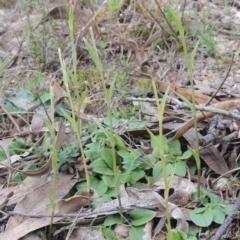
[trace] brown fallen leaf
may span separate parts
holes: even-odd
[[[225,160],[222,156],[220,152],[213,146],[211,146],[200,150],[200,156],[209,167],[211,169],[216,173],[220,175],[229,171],[229,168]],[[192,148],[195,148],[196,146],[196,141],[195,130],[192,128],[191,127],[183,136],[184,138]],[[203,177],[201,177],[201,183],[205,185],[205,186],[209,186],[208,185],[207,179],[206,179]],[[191,178],[196,180],[199,178],[196,176],[191,176]],[[201,134],[199,132],[199,138],[201,138]],[[228,176],[231,176],[229,173]]]
[[[43,214],[47,214],[51,215],[52,209],[50,203],[49,198],[52,194],[53,184],[52,180],[36,188],[32,191],[27,194],[15,207],[14,212],[25,214],[37,214],[35,215]],[[24,217],[11,217],[8,222],[4,233],[0,234],[0,239],[7,239],[16,240],[35,230],[45,226],[49,225],[50,221],[50,215],[49,217],[39,218],[33,218],[35,219]],[[71,176],[60,175],[57,179],[57,190],[56,199],[57,201],[61,200],[78,181],[77,179],[71,179]],[[57,209],[56,213],[62,212],[66,212],[65,209]],[[57,217],[52,221],[55,222],[61,219],[60,217]]]
[[[141,65],[142,67],[142,64],[148,60],[147,55],[144,50],[146,50],[142,48],[142,49],[138,47],[137,43],[134,40],[130,39],[128,40],[127,41],[128,45],[133,49],[135,53],[135,57],[136,61],[140,67]]]
[[[203,148],[200,152],[200,156],[209,167],[211,169],[216,173],[220,175],[221,175],[229,171],[228,165],[227,164],[225,160],[221,155],[219,151],[213,146],[209,146],[211,147]],[[232,175],[230,174],[226,175],[230,177]]]

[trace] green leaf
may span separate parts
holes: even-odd
[[[186,168],[186,164],[181,160],[180,160],[175,163],[176,165],[176,167],[175,174],[179,176],[185,176],[187,171]]]
[[[114,215],[110,215],[104,220],[103,225],[106,226],[110,226],[114,225],[118,223],[121,223],[122,221],[122,219],[120,215],[118,214],[112,214]]]
[[[91,187],[92,188],[100,195],[98,196],[102,196],[108,189],[108,187],[103,180],[98,180],[97,178],[93,177],[90,179]]]
[[[192,152],[189,150],[185,151],[182,155],[183,156],[179,156],[178,159],[184,159],[182,160],[188,159],[192,156]]]
[[[198,154],[197,153],[195,149],[188,147],[188,148],[192,153],[195,159],[197,167],[200,169],[200,159]]]
[[[93,166],[93,171],[97,173],[104,174],[102,175],[107,175],[111,176],[114,175],[113,170],[110,168],[109,167],[106,163],[101,157],[100,159],[98,159],[91,163],[92,168]]]
[[[108,148],[104,148],[104,149],[99,150],[100,155],[104,161],[105,161],[109,168],[113,169],[113,159],[112,150]]]
[[[130,174],[130,184],[134,184],[135,183],[139,180],[143,178],[145,176],[145,172],[142,170],[138,171],[137,172],[135,171]]]
[[[112,117],[112,126],[116,128],[117,127],[119,126],[119,120],[114,117]],[[107,116],[104,120],[104,124],[108,126],[110,126],[110,118],[108,117]]]
[[[107,47],[108,43],[107,41],[100,41],[99,44],[100,47],[104,49]]]
[[[114,231],[109,228],[103,228],[102,230],[103,234],[106,239],[111,239],[111,240],[115,238],[115,234]]]
[[[168,149],[169,153],[170,153],[176,156],[180,156],[182,155],[181,146],[179,140],[173,140],[175,141],[170,141],[166,144],[168,145]]]
[[[233,204],[227,204],[229,205],[225,205],[223,209],[223,212],[224,210],[225,214],[229,214],[230,212],[230,210],[231,212],[234,206]]]
[[[176,229],[172,229],[171,232],[171,235],[170,233],[167,234],[167,239],[171,240],[170,239],[170,235],[171,236],[172,233],[173,239],[174,240],[187,240],[187,234],[183,232]]]
[[[31,92],[23,89],[21,90],[17,93],[16,98],[22,98],[31,102],[35,101],[34,100],[34,97]]]
[[[0,161],[7,159],[7,157],[5,153],[1,148],[0,150]]]
[[[196,236],[193,234],[188,234],[187,239],[188,240],[198,240]]]
[[[153,149],[156,148],[159,150],[161,148],[163,148],[163,150],[165,154],[169,152],[168,149],[167,138],[164,136],[162,136],[163,140],[163,146],[161,146],[159,145],[160,137],[161,136],[157,136],[153,135],[153,133],[149,130],[147,128],[148,133],[150,134],[151,140],[151,146]]]
[[[122,139],[120,139],[122,138],[117,135],[114,135],[114,139],[116,146],[118,149],[119,150],[126,150],[127,149]]]
[[[139,227],[132,227],[129,232],[129,236],[131,240],[138,240],[142,239],[143,235],[144,235],[143,226]]]
[[[129,183],[131,178],[130,173],[126,172],[122,173],[120,176],[120,180],[119,178],[120,183],[126,184],[124,183]]]
[[[217,205],[213,208],[213,221],[219,224],[222,224],[224,222],[225,218],[225,214],[222,210],[222,208]]]
[[[116,153],[123,158],[130,158],[131,157],[130,152],[126,149],[122,150],[121,150]]]
[[[160,161],[156,163],[153,168],[153,174],[154,182],[158,181],[158,180],[164,176],[164,172],[162,171],[164,171],[162,165],[162,161]],[[171,173],[173,169],[173,168],[172,164],[168,163],[166,166],[165,172],[166,170],[166,174],[168,177]]]
[[[51,97],[50,98],[50,93],[48,92],[44,92],[40,97],[42,103],[46,103],[46,102],[50,101]]]
[[[97,52],[97,49],[92,47],[91,46],[86,40],[85,38],[83,39],[86,47],[94,63],[99,71],[102,71],[103,68]]]
[[[156,147],[155,147],[152,152],[152,156],[155,158],[160,158],[160,152],[158,148]]]
[[[220,196],[219,198],[219,196],[204,189],[202,189],[202,192],[211,199],[211,203],[217,204],[222,203],[222,200]]]
[[[209,227],[213,220],[213,211],[211,209],[207,208],[205,208],[202,212],[202,208],[201,207],[201,212],[199,212],[199,209],[195,209],[191,212],[190,217],[192,221],[193,221],[195,225],[202,227]]]
[[[106,186],[111,187],[109,188],[114,188],[116,185],[116,181],[114,177],[115,176],[111,176],[103,175],[102,178]]]
[[[150,210],[144,209],[135,209],[130,212],[130,216],[135,220],[132,220],[131,224],[134,226],[140,226],[147,223],[148,222],[154,218],[156,214],[155,212]]]

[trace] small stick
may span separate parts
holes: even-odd
[[[206,104],[206,106],[209,105],[209,104],[213,99],[219,91],[225,82],[228,77],[229,73],[230,73],[233,62],[234,57],[235,53],[233,53],[232,56],[230,64],[227,72],[225,77],[218,87],[216,91],[214,93],[210,98]]]
[[[11,115],[11,113],[10,115],[8,111],[7,111],[3,105],[0,105],[0,110],[1,108],[3,112],[4,112],[14,125],[18,133],[20,133],[21,129],[20,131],[20,128],[17,123]]]

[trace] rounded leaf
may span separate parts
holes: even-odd
[[[218,206],[214,208],[213,211],[213,221],[219,224],[222,224],[224,222],[225,218],[225,214],[222,210],[220,206],[219,208]]]
[[[106,239],[114,239],[115,238],[115,234],[114,231],[109,228],[103,228],[102,230],[103,234]]]
[[[155,212],[150,210],[144,209],[133,209],[135,210],[131,211],[130,216],[135,220],[132,220],[131,224],[134,226],[140,226],[147,223],[148,222],[154,218],[156,214]]]
[[[192,213],[191,211],[190,217],[192,221],[193,221],[195,225],[202,227],[207,227],[212,223],[213,219],[213,211],[209,209],[206,208],[205,211],[203,211],[199,213],[195,213],[195,209]]]
[[[110,215],[104,220],[103,225],[106,226],[110,226],[114,225],[118,223],[121,223],[122,221],[122,219],[120,215],[118,214],[112,214],[114,215]]]
[[[137,240],[142,239],[143,235],[144,235],[143,226],[139,226],[141,227],[132,227],[129,232],[129,236],[131,240]]]
[[[186,170],[187,172],[185,163],[181,160],[180,160],[176,162],[176,167],[175,174],[179,176],[185,176],[186,174]]]

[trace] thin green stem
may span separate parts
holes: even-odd
[[[76,132],[78,144],[82,155],[83,165],[84,163],[84,169],[86,177],[87,189],[88,193],[90,193],[90,179],[87,167],[86,157],[85,156],[83,146],[81,140],[81,119],[80,114],[81,104],[82,102],[80,98],[79,91],[76,91],[78,105],[77,108],[77,115],[78,119],[76,119],[76,114],[74,108],[74,106],[70,91],[68,85],[69,84],[65,84],[67,90],[68,98],[70,103],[71,111],[72,114],[73,126]],[[75,87],[76,85],[77,87],[77,56],[75,43],[74,30],[74,6],[70,4],[69,9],[69,23],[68,21],[70,32],[72,51],[73,71],[72,81]],[[66,79],[67,83],[68,79]]]
[[[194,54],[190,57],[187,50],[185,38],[184,33],[184,31],[180,31],[181,39],[183,47],[185,59],[186,59],[187,66],[189,79],[190,79],[191,88],[192,98],[192,111],[194,122],[194,126],[196,141],[196,155],[197,157],[196,162],[197,166],[198,184],[198,197],[200,197],[200,185],[201,167],[200,157],[199,140],[197,126],[197,120],[195,104],[196,104],[195,93],[194,85],[193,80],[193,62],[198,43],[197,44],[192,54]]]
[[[159,125],[159,143],[158,147],[162,164],[165,187],[164,197],[166,205],[165,206],[166,210],[167,224],[168,233],[170,234],[170,239],[172,239],[171,226],[170,215],[168,203],[169,191],[169,184],[167,176],[166,168],[166,164],[164,155],[163,142],[163,116],[166,100],[161,102],[161,106],[159,103],[159,99],[158,98],[156,85],[154,79],[152,82],[154,94],[156,101],[159,117],[158,115]],[[167,95],[169,91],[169,87],[166,91],[165,95]]]

